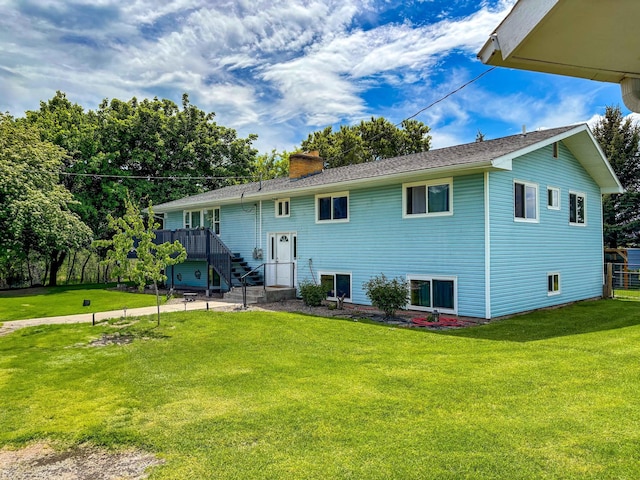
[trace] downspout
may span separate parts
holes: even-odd
[[[261,251],[263,247],[262,240],[262,200],[260,200],[259,205],[259,243],[258,247],[259,247]]]
[[[485,259],[485,271],[484,275],[485,279],[485,319],[491,319],[491,243],[490,220],[490,211],[489,178],[490,172],[485,171],[484,176],[484,212],[485,234],[485,249],[484,253]]]
[[[622,98],[625,105],[630,110],[637,113],[640,113],[640,78],[626,77],[620,82],[622,93]]]

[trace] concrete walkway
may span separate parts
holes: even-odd
[[[46,317],[2,322],[0,329],[0,336],[8,334],[18,329],[33,326],[49,324],[90,323],[94,320],[95,314],[95,322],[110,319],[125,317],[125,311],[122,309],[103,312],[91,312],[64,316]],[[199,310],[229,310],[241,308],[242,304],[220,301],[205,301],[198,300],[190,302],[184,302],[160,305],[160,313]],[[132,317],[151,315],[157,314],[157,306],[143,307],[126,309],[126,317]]]

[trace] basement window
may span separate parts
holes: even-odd
[[[560,286],[560,272],[552,272],[547,274],[548,286],[548,296],[557,295],[561,293]]]
[[[441,312],[456,314],[457,312],[457,300],[456,296],[457,286],[457,281],[456,277],[447,277],[424,275],[407,275],[410,291],[408,302],[408,309],[430,311],[437,310]]]
[[[331,300],[336,300],[344,296],[344,300],[351,300],[351,273],[338,273],[320,272],[320,284],[324,287],[327,294],[327,298]]]

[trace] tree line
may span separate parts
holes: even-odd
[[[27,111],[20,119],[0,112],[0,286],[45,284],[56,285],[65,261],[67,282],[77,262],[82,264],[81,281],[86,266],[98,264],[92,257],[105,258],[106,252],[100,247],[89,248],[94,240],[110,240],[114,233],[108,219],[125,215],[127,200],[141,208],[237,183],[287,176],[289,151],[273,151],[261,154],[252,146],[258,136],[238,137],[236,130],[215,123],[215,112],[208,113],[191,104],[186,93],[180,105],[166,99],[104,100],[94,112],[69,101],[64,93],[58,91],[50,100],[40,102],[39,110]],[[627,193],[605,196],[603,203],[605,247],[640,246],[640,127],[624,116],[619,107],[610,106],[592,131]],[[430,128],[417,120],[408,120],[396,125],[384,118],[372,118],[353,125],[327,128],[311,133],[300,144],[299,150],[320,152],[328,168],[371,161],[429,150],[431,145]],[[94,278],[107,281],[106,271]]]
[[[104,100],[96,110],[87,110],[69,100],[63,92],[56,92],[52,99],[40,102],[40,107],[17,119],[8,113],[0,115],[0,287],[29,284],[56,285],[62,267],[66,265],[68,280],[78,258],[82,257],[82,281],[86,264],[95,265],[92,257],[104,258],[106,253],[102,247],[89,248],[94,240],[108,240],[114,235],[108,219],[124,216],[128,200],[140,207],[157,204],[233,184],[288,175],[288,151],[261,154],[252,146],[258,136],[238,137],[236,130],[215,123],[215,112],[206,112],[191,104],[187,95],[183,95],[181,106],[167,99]],[[430,149],[429,127],[413,119],[396,126],[384,118],[373,118],[352,126],[343,126],[334,132],[331,127],[310,135],[299,147],[304,150],[319,150],[329,167],[374,160]],[[106,280],[109,274],[105,271],[101,279]]]

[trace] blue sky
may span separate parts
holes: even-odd
[[[352,124],[374,116],[383,116],[396,123],[412,115],[490,68],[477,61],[476,54],[513,5],[514,0],[411,0],[400,2],[381,0],[293,0],[284,1],[240,0],[75,0],[0,0],[0,110],[19,116],[53,96],[58,89],[86,109],[96,109],[103,98],[168,98],[180,104],[182,93],[189,93],[191,102],[207,112],[215,111],[217,123],[236,129],[240,135],[259,134],[256,146],[261,152],[294,148],[310,133],[330,125]],[[517,70],[497,69],[416,117],[431,127],[433,149],[473,141],[480,130],[489,139],[520,132],[524,124],[530,130],[597,120],[608,104],[622,106],[619,85]]]

